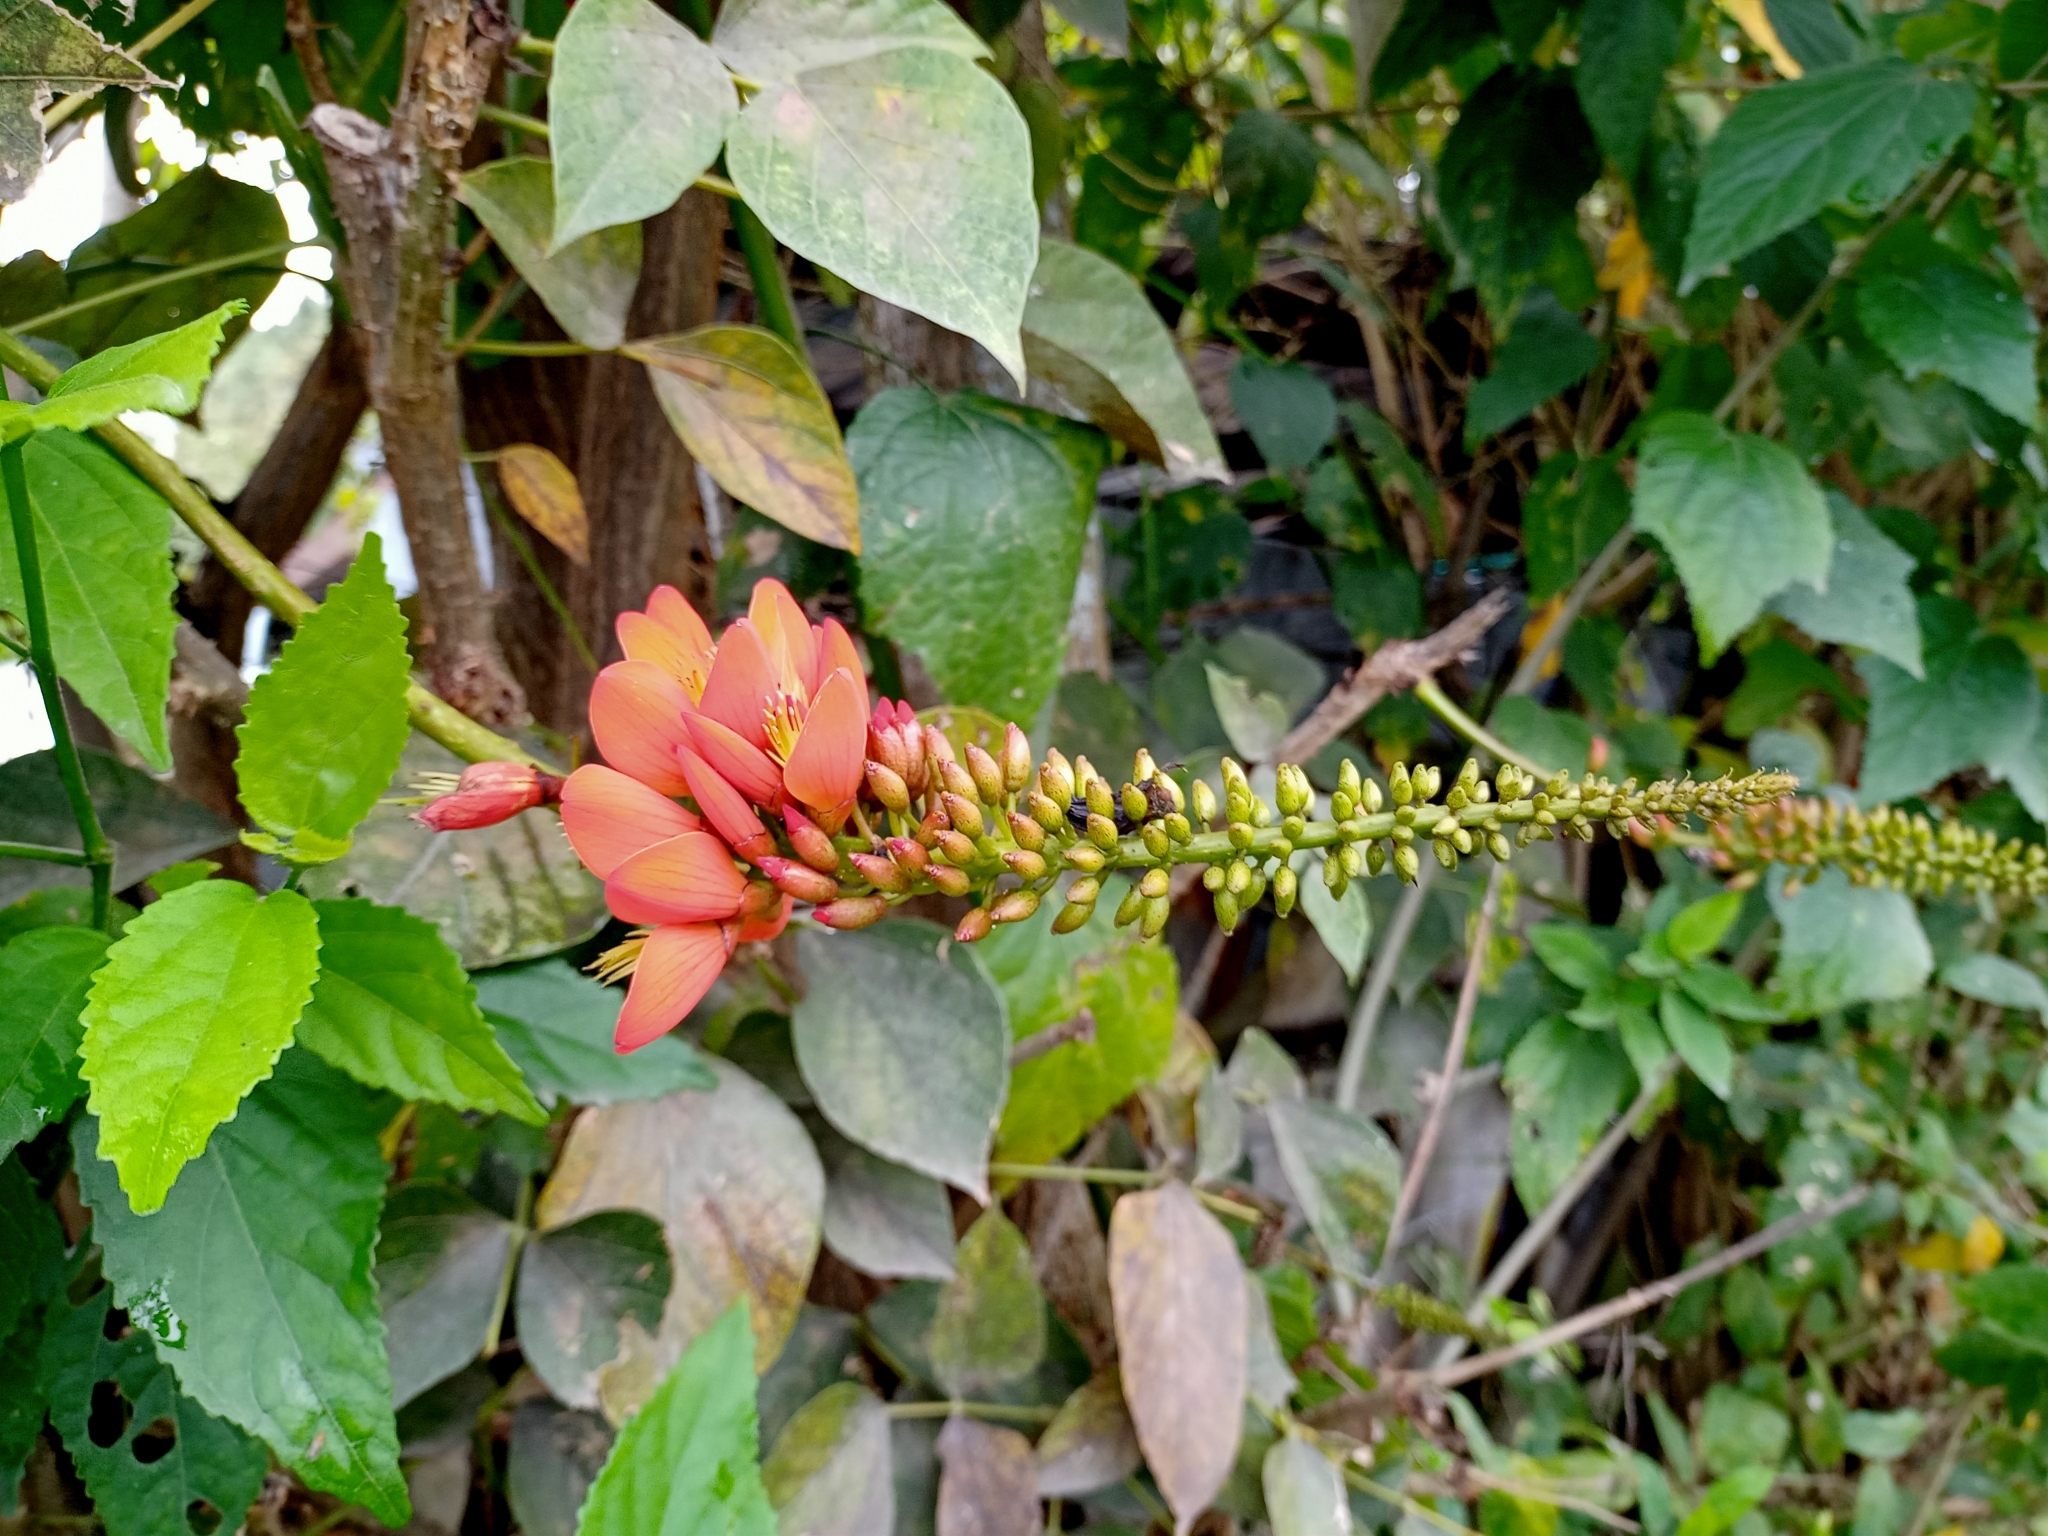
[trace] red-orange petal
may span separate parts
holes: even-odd
[[[834,618],[828,617],[814,631],[817,642],[817,656],[815,676],[807,680],[810,695],[815,698],[832,672],[844,668],[857,684],[862,684],[863,706],[865,710],[865,673],[858,651],[844,627]]]
[[[561,813],[564,830],[581,861],[601,879],[608,878],[621,863],[644,849],[684,832],[702,830],[701,819],[636,779],[599,764],[585,764],[569,776],[562,795]]]
[[[838,669],[826,678],[806,717],[782,776],[789,795],[816,811],[829,811],[852,799],[863,782],[867,726],[865,690],[846,669]]]
[[[660,926],[646,939],[615,1027],[615,1050],[623,1055],[652,1041],[679,1024],[716,981],[730,953],[731,940],[721,926],[712,922]]]
[[[729,784],[702,758],[687,747],[678,752],[680,766],[688,786],[688,792],[712,827],[729,845],[739,848],[767,836],[765,827],[741,794]]]
[[[649,661],[661,667],[693,694],[700,692],[711,665],[711,650],[708,641],[701,647],[693,646],[688,639],[650,614],[628,611],[617,615],[615,629],[622,648],[629,659]]]
[[[699,715],[688,723],[695,751],[731,786],[756,805],[772,806],[782,797],[782,773],[767,754],[718,721]]]
[[[758,581],[751,594],[748,622],[758,638],[784,692],[808,694],[817,663],[816,646],[809,618],[780,581],[771,577]]]
[[[780,690],[777,674],[752,627],[738,621],[725,630],[699,705],[702,712],[761,749],[769,745],[764,719],[764,709]]]
[[[767,941],[779,936],[786,926],[793,910],[794,898],[781,893],[779,902],[767,913],[752,918],[741,918],[730,926],[734,943]]]
[[[591,727],[600,753],[614,767],[663,794],[683,794],[686,788],[674,756],[675,749],[689,740],[684,720],[691,711],[690,699],[680,682],[652,661],[628,660],[604,667],[593,684],[589,705]]]
[[[684,832],[642,850],[620,863],[606,881],[606,901],[614,915],[626,922],[639,924],[718,922],[737,914],[745,894],[746,882],[734,865],[729,848],[717,838],[706,832]]]

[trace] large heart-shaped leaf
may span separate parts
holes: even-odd
[[[573,339],[597,350],[614,349],[624,339],[626,315],[638,283],[642,257],[642,236],[638,222],[620,223],[556,245],[555,185],[549,162],[531,156],[494,160],[463,175],[458,196],[476,215],[507,258]]]

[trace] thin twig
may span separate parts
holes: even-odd
[[[1348,1462],[1343,1466],[1343,1476],[1350,1486],[1388,1504],[1401,1509],[1406,1514],[1458,1536],[1479,1536],[1474,1530],[1446,1516],[1404,1492],[1392,1489],[1367,1477]]]
[[[1407,1373],[1398,1378],[1404,1385],[1447,1389],[1502,1369],[1674,1297],[1693,1286],[1737,1266],[1787,1240],[1860,1204],[1869,1194],[1868,1186],[1858,1185],[1828,1201],[1781,1219],[1741,1242],[1673,1276],[1634,1289],[1613,1300],[1585,1311],[1516,1343],[1443,1368]]]
[[[87,867],[91,861],[80,851],[32,843],[13,841],[0,841],[0,858],[12,858],[61,864],[76,867]]]
[[[1405,1174],[1389,1221],[1375,1283],[1384,1284],[1389,1280],[1408,1221],[1415,1208],[1457,1088],[1458,1075],[1466,1053],[1484,969],[1484,961],[1498,910],[1504,865],[1496,862],[1490,871],[1478,919],[1474,929],[1446,1051],[1441,1079]]]
[[[1424,677],[1416,682],[1413,691],[1417,699],[1455,733],[1494,756],[1497,760],[1514,764],[1546,780],[1555,770],[1503,742],[1451,700],[1434,678]]]
[[[1031,1424],[1044,1424],[1050,1422],[1057,1410],[1049,1407],[949,1400],[926,1400],[920,1401],[890,1403],[885,1406],[889,1419],[912,1419],[945,1418],[960,1415],[991,1420]]]
[[[1132,1187],[1155,1187],[1166,1182],[1169,1176],[1162,1172],[1146,1170],[1086,1167],[1064,1164],[1029,1164],[990,1162],[988,1172],[990,1179],[1012,1178],[1061,1182],[1075,1182]],[[1255,1226],[1268,1222],[1268,1215],[1254,1207],[1191,1186],[1191,1192],[1208,1210]]]
[[[1050,1025],[1027,1036],[1013,1047],[1010,1056],[1010,1065],[1012,1069],[1026,1062],[1037,1059],[1068,1043],[1091,1043],[1096,1039],[1097,1021],[1091,1010],[1084,1007],[1071,1018]]]
[[[1967,1400],[1920,1497],[1913,1519],[1903,1536],[1921,1536],[1939,1507],[1941,1495],[1958,1463],[1968,1432],[1985,1403],[1987,1394],[1977,1392]]]

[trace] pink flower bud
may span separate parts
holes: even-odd
[[[896,894],[907,894],[911,887],[910,877],[890,859],[881,855],[855,852],[850,857],[853,864],[868,881],[878,890]]]
[[[821,924],[829,928],[844,930],[863,928],[881,920],[888,912],[888,901],[880,896],[857,896],[840,898],[818,907],[812,915]]]
[[[793,805],[783,807],[783,819],[792,847],[800,859],[812,868],[830,874],[839,867],[839,853],[831,840],[816,824]]]
[[[435,831],[474,829],[498,824],[532,807],[560,803],[564,779],[529,766],[507,762],[488,762],[469,765],[461,774],[454,792],[435,799],[414,813],[413,820]]]
[[[991,930],[992,921],[989,909],[978,907],[969,912],[961,919],[954,932],[954,940],[963,943],[971,943],[986,937]]]
[[[815,903],[832,901],[838,894],[838,883],[828,875],[796,861],[765,855],[756,862],[778,889],[798,899]]]

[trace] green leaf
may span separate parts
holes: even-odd
[[[270,1076],[311,993],[321,945],[313,906],[293,891],[281,890],[264,899],[237,881],[207,881],[163,898],[131,922],[93,981],[85,1014],[80,1073],[90,1087],[89,1107],[99,1119],[95,1150],[118,1168],[121,1186],[141,1215],[158,1210],[188,1161],[197,1157],[255,1084]]]
[[[1710,1014],[1675,984],[1667,982],[1662,989],[1659,1015],[1665,1037],[1684,1062],[1716,1096],[1726,1101],[1731,1090],[1734,1055],[1725,1030]]]
[[[598,1105],[660,1096],[685,1089],[712,1089],[718,1081],[693,1046],[672,1033],[623,1058],[613,1048],[614,1027],[625,996],[622,989],[604,987],[560,958],[484,972],[474,978],[478,1000],[507,1054],[517,1063],[536,1098],[551,1108],[565,1104]]]
[[[739,105],[732,80],[708,45],[651,0],[586,0],[571,11],[556,37],[548,90],[555,214],[550,256],[600,228],[633,223],[666,210],[715,160]],[[645,110],[652,101],[663,104],[659,112]]]
[[[41,1370],[49,1391],[52,1418],[110,1536],[152,1536],[201,1528],[210,1514],[221,1528],[235,1529],[261,1490],[270,1459],[262,1442],[210,1414],[178,1389],[172,1370],[159,1359],[148,1334],[138,1330],[117,1341],[105,1334],[112,1291],[103,1286],[78,1307],[57,1306],[42,1344]],[[109,1444],[94,1435],[109,1428],[97,1411],[110,1385],[127,1421]]]
[[[1957,599],[1930,595],[1919,602],[1919,615],[1924,644],[1925,677],[1917,679],[1894,663],[1873,655],[1860,658],[1856,666],[1870,694],[1870,715],[1857,796],[1866,805],[1881,804],[1926,790],[1964,767],[2006,760],[2031,740],[2041,710],[2040,693],[2027,658],[2011,638],[1978,632],[1975,611]]]
[[[825,1118],[850,1139],[884,1157],[986,1198],[989,1139],[1007,1088],[1010,1039],[1005,1004],[973,950],[948,943],[946,931],[930,923],[905,920],[847,934],[801,933],[796,947],[808,990],[792,1012],[792,1033],[797,1063]],[[902,1112],[912,1102],[920,1107],[914,1116]]]
[[[1729,1331],[1746,1359],[1775,1362],[1783,1356],[1787,1338],[1787,1317],[1773,1296],[1769,1280],[1754,1266],[1743,1266],[1730,1273],[1721,1285],[1721,1309]]]
[[[572,339],[600,351],[617,347],[624,338],[626,316],[638,283],[642,259],[642,235],[638,222],[614,224],[551,248],[556,232],[555,189],[549,161],[523,156],[491,161],[463,175],[457,196],[479,219],[504,254]]]
[[[50,1294],[54,1276],[65,1264],[66,1240],[52,1210],[30,1180],[19,1159],[11,1157],[0,1163],[0,1239],[8,1256],[7,1268],[0,1270],[0,1338],[8,1338],[21,1320],[32,1320]]]
[[[1311,463],[1335,435],[1337,424],[1336,398],[1327,384],[1299,363],[1273,364],[1249,352],[1236,362],[1229,377],[1231,407],[1269,468],[1279,472]]]
[[[1037,254],[1038,211],[1032,195],[1029,132],[1012,99],[993,76],[959,53],[915,46],[857,57],[785,77],[770,76],[740,113],[726,144],[727,169],[745,200],[780,241],[858,288],[981,342],[1023,386],[1026,376],[1019,327]],[[811,9],[804,25],[830,31],[826,7]]]
[[[618,1437],[581,1510],[578,1536],[772,1536],[778,1529],[757,1467],[758,1437],[755,1405],[754,1340],[744,1300],[732,1304],[692,1345]]]
[[[513,1415],[505,1471],[505,1497],[516,1528],[528,1536],[575,1536],[577,1515],[614,1442],[613,1432],[601,1417],[588,1412],[563,1408],[551,1402],[539,1401],[521,1404]]]
[[[621,1355],[621,1330],[634,1326],[650,1337],[657,1329],[672,1282],[672,1260],[659,1222],[638,1210],[601,1211],[531,1239],[522,1252],[516,1295],[517,1335],[524,1358],[556,1398],[573,1407],[599,1407],[601,1371]]]
[[[87,788],[115,855],[112,887],[118,891],[146,879],[168,866],[235,841],[235,826],[111,754],[84,749],[79,752]],[[54,751],[44,749],[0,763],[0,804],[7,806],[8,836],[51,846],[79,848],[79,831],[64,791]],[[36,861],[0,861],[0,902],[18,903],[26,892],[41,892],[60,909],[75,892],[82,915],[74,921],[89,922],[90,908],[85,871]],[[7,933],[10,919],[0,918],[0,934]]]
[[[1039,1493],[1046,1497],[1068,1497],[1094,1492],[1121,1481],[1141,1468],[1142,1456],[1116,1371],[1113,1365],[1076,1389],[1061,1405],[1035,1445]],[[1258,1367],[1280,1358],[1262,1292],[1247,1276],[1250,1393],[1277,1406],[1285,1403],[1293,1388],[1274,1396],[1259,1393]],[[1270,1352],[1264,1361],[1260,1359],[1261,1347]]]
[[[854,1382],[839,1382],[825,1388],[789,1418],[763,1462],[760,1474],[768,1497],[778,1514],[780,1529],[812,1536],[863,1536],[895,1529],[890,1423],[884,1404],[867,1388]]]
[[[1771,600],[1769,607],[1793,622],[1815,639],[1860,647],[1886,659],[1917,678],[1924,675],[1920,628],[1909,580],[1915,567],[1914,558],[1884,536],[1860,508],[1832,489],[1826,494],[1834,525],[1834,544],[1824,592],[1804,583],[1793,583]]]
[[[507,1113],[536,1125],[548,1118],[478,1010],[471,981],[432,925],[401,910],[362,900],[316,901],[320,941],[320,974],[298,1029],[299,1041],[369,1086],[388,1089],[409,1100],[431,1099],[461,1109]]]
[[[162,84],[145,68],[102,41],[97,35],[47,0],[21,0],[0,21],[0,205],[22,198],[41,169],[43,150],[42,112],[50,94],[94,90],[106,85]]]
[[[1875,211],[1903,192],[1916,176],[1940,160],[1971,125],[1978,93],[1964,80],[1938,80],[1894,57],[1831,70],[1746,95],[1710,141],[1686,247],[1683,288],[1837,203]]]
[[[269,671],[255,681],[245,708],[236,767],[243,805],[270,837],[251,844],[293,863],[321,863],[347,852],[354,829],[384,792],[399,763],[409,729],[406,694],[410,681],[405,622],[383,570],[381,542],[371,534],[343,581],[329,588],[321,606],[304,619]]]
[[[1261,1470],[1262,1489],[1274,1536],[1349,1536],[1352,1528],[1352,1513],[1342,1475],[1327,1457],[1306,1439],[1285,1433],[1266,1451]]]
[[[1552,1016],[1537,1023],[1506,1057],[1502,1082],[1512,1104],[1510,1159],[1515,1188],[1526,1209],[1540,1210],[1610,1123],[1623,1105],[1629,1072],[1626,1053],[1613,1031],[1583,1030],[1562,1017]]]
[[[648,365],[649,377],[665,415],[690,452],[728,494],[812,541],[859,554],[859,493],[832,408],[803,355],[780,337],[754,326],[720,324],[702,327],[679,336],[634,341],[621,350]]]
[[[1899,891],[1853,887],[1839,870],[1827,869],[1794,890],[1780,869],[1769,882],[1770,902],[1783,931],[1774,982],[1784,992],[1786,1009],[1794,1018],[1824,1012],[1856,1002],[1905,997],[1921,988],[1933,970],[1933,954],[1910,899]]]
[[[150,1326],[183,1391],[208,1410],[263,1438],[310,1486],[363,1505],[387,1525],[403,1525],[408,1511],[371,1261],[387,1174],[377,1138],[396,1107],[392,1099],[364,1092],[308,1052],[291,1052],[178,1181],[158,1217],[137,1216],[98,1154],[98,1125],[88,1117],[73,1130],[77,1169],[118,1304]]]
[[[1321,152],[1304,128],[1277,112],[1254,109],[1240,111],[1232,118],[1219,153],[1219,179],[1228,196],[1228,219],[1248,242],[1289,233],[1299,225],[1315,192]]]
[[[1594,736],[1591,724],[1580,715],[1543,707],[1523,694],[1502,699],[1489,723],[1504,741],[1551,771],[1562,770],[1578,775],[1586,771]]]
[[[1738,891],[1722,891],[1690,904],[1675,914],[1664,930],[1664,939],[1672,954],[1680,961],[1689,963],[1708,958],[1718,949],[1741,911],[1745,895]]]
[[[1140,456],[1179,474],[1225,478],[1223,455],[1171,335],[1136,280],[1116,263],[1082,246],[1042,238],[1022,320],[1024,355],[1033,377],[1052,383],[1074,408]]]
[[[1402,1169],[1398,1151],[1373,1119],[1323,1101],[1282,1096],[1265,1105],[1282,1171],[1331,1265],[1341,1274],[1364,1283],[1371,1278],[1398,1192]]]
[[[1732,1528],[1755,1508],[1769,1492],[1776,1479],[1775,1467],[1758,1465],[1746,1467],[1716,1480],[1708,1489],[1700,1505],[1677,1526],[1676,1536],[1719,1536]]]
[[[860,485],[862,549],[861,595],[868,626],[920,654],[942,696],[955,705],[979,705],[1007,719],[1034,719],[1060,676],[1073,588],[1107,443],[1097,433],[1026,408],[1011,407],[971,392],[944,398],[921,389],[899,389],[871,398],[849,430],[846,446]]]
[[[1331,896],[1319,861],[1312,861],[1300,877],[1300,906],[1331,956],[1336,960],[1349,983],[1356,984],[1362,972],[1372,938],[1371,912],[1361,882],[1349,882],[1342,897]]]
[[[1937,372],[1978,393],[1996,409],[2024,425],[2033,425],[2040,406],[2034,356],[2038,326],[2022,294],[1980,269],[1945,260],[1934,262],[1915,273],[1889,273],[1863,285],[1857,296],[1857,313],[1865,332],[1890,356],[1909,380]]]
[[[876,1156],[822,1126],[816,1135],[827,1178],[823,1223],[824,1242],[835,1254],[864,1273],[880,1278],[952,1279],[955,1273],[954,1230],[950,1197],[941,1181]]]
[[[1668,549],[1684,581],[1706,658],[1717,656],[1761,611],[1765,601],[1795,581],[1825,590],[1834,539],[1826,502],[1798,459],[1782,446],[1756,434],[1732,432],[1702,413],[1670,412],[1657,417],[1646,435],[1638,462],[1633,520]]]
[[[1471,389],[1464,437],[1469,448],[1526,416],[1539,404],[1583,379],[1600,359],[1601,345],[1547,288],[1534,289],[1525,299],[1506,339],[1495,352],[1489,372]],[[1662,12],[1662,0],[1642,0],[1634,8],[1647,12]]]
[[[1890,1412],[1855,1410],[1844,1414],[1842,1431],[1845,1449],[1867,1460],[1890,1461],[1906,1455],[1920,1438],[1926,1427],[1926,1418],[1919,1410],[1909,1407]]]
[[[82,1014],[93,974],[106,959],[108,936],[84,927],[35,928],[0,947],[0,996],[8,1000],[0,1016],[0,1157],[64,1114],[84,1089],[77,1072],[76,1054],[84,1032]]]
[[[713,49],[734,73],[756,82],[783,80],[805,71],[854,61],[899,48],[937,49],[969,60],[988,56],[989,48],[950,8],[936,0],[739,0],[721,7],[712,38]]]
[[[1030,1374],[1044,1357],[1047,1342],[1046,1305],[1033,1271],[1032,1256],[1024,1237],[997,1205],[990,1205],[961,1238],[955,1257],[957,1275],[941,1289],[928,1340],[928,1354],[937,1382],[955,1399],[986,1398],[992,1390]]]
[[[416,1181],[399,1187],[387,1200],[381,1224],[374,1275],[391,1366],[392,1403],[400,1407],[479,1357],[496,1314],[500,1286],[519,1229],[453,1187]]]
[[[1579,104],[1603,152],[1628,179],[1635,175],[1664,84],[1664,74],[1678,54],[1684,7],[1661,0],[1588,0],[1579,27],[1578,61],[1573,74]]]
[[[1568,922],[1551,922],[1535,926],[1529,933],[1529,944],[1546,968],[1561,981],[1582,992],[1605,988],[1614,980],[1614,963],[1608,950],[1584,925]]]
[[[2048,1020],[2048,987],[2036,973],[1997,954],[1975,953],[1943,965],[1939,977],[1941,984],[1964,995],[2005,1008],[2034,1011],[2039,1019]],[[4,971],[6,951],[0,949],[0,971]]]
[[[99,444],[68,432],[37,433],[21,450],[58,671],[78,692],[81,699],[160,773],[172,766],[165,717],[177,615],[171,603],[178,582],[169,549],[172,516],[169,505]],[[24,611],[18,556],[12,536],[0,539],[0,606],[20,617]]]
[[[39,405],[15,408],[20,413],[14,424],[18,430],[82,432],[118,418],[123,412],[155,410],[183,416],[196,408],[229,319],[247,311],[246,303],[236,299],[194,322],[162,334],[106,350],[69,369],[53,382]],[[0,431],[10,426],[7,412],[0,409]]]
[[[1778,1407],[1725,1381],[1715,1383],[1706,1394],[1699,1429],[1700,1446],[1708,1469],[1721,1477],[1733,1476],[1748,1468],[1774,1467],[1782,1460],[1791,1439],[1791,1421]]]

